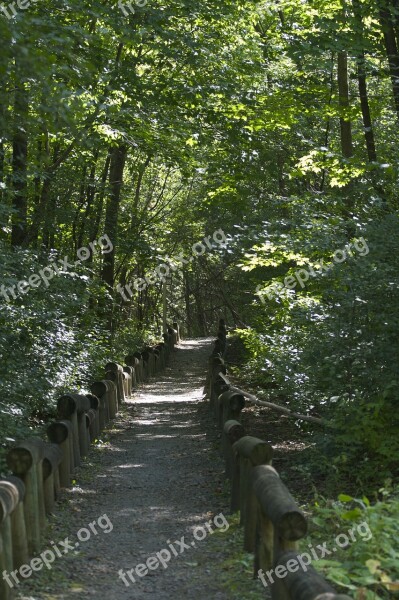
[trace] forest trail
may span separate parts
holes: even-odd
[[[195,339],[182,342],[164,371],[148,383],[142,385],[127,402],[115,421],[108,441],[93,448],[76,477],[76,486],[64,493],[66,500],[53,518],[51,536],[43,547],[47,548],[68,536],[71,544],[79,543],[79,550],[72,550],[55,561],[51,569],[40,572],[20,586],[18,598],[28,600],[67,600],[100,597],[108,600],[208,598],[223,600],[229,598],[214,579],[223,556],[212,548],[209,532],[202,541],[194,541],[193,531],[223,512],[213,529],[225,529],[223,518],[228,518],[227,500],[221,494],[223,466],[216,447],[216,435],[206,402],[202,399],[211,339]],[[178,543],[174,544],[179,556],[172,556],[164,569],[162,565],[141,577],[134,573],[134,583],[126,576],[128,587],[118,575],[120,569],[126,572],[168,547],[168,542],[181,541],[182,536],[189,547],[183,549]],[[87,541],[77,542],[77,532],[95,521],[102,526],[96,526],[97,535],[82,533],[80,537],[91,536]],[[99,520],[105,514],[113,525],[112,532],[106,518]],[[196,535],[201,538],[204,530],[197,530]]]

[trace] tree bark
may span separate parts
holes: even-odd
[[[391,14],[388,2],[380,7],[380,21],[384,38],[384,42],[387,56],[392,84],[394,103],[398,119],[399,117],[399,57],[398,46],[393,18]]]
[[[98,158],[99,156],[99,151],[96,149],[93,156],[90,172],[86,188],[86,205],[84,215],[80,222],[77,243],[78,248],[83,246],[85,234],[86,226],[89,220],[89,218],[93,209],[93,205],[96,192],[96,185],[95,178]]]
[[[100,187],[98,191],[98,202],[95,211],[95,218],[91,229],[90,230],[90,240],[88,241],[94,242],[98,237],[100,225],[102,217],[104,201],[106,189],[106,183],[108,178],[110,166],[111,158],[111,147],[108,151],[107,157],[104,166],[101,177]],[[90,255],[89,262],[92,262],[92,257]]]
[[[360,100],[362,115],[367,153],[369,162],[377,162],[377,155],[369,101],[368,97],[367,82],[365,63],[364,40],[364,31],[363,20],[359,0],[353,0],[353,6],[355,18],[359,32],[359,40],[360,48],[357,59],[357,74]]]
[[[15,93],[14,106],[14,130],[12,144],[13,153],[12,158],[12,181],[13,195],[12,204],[14,211],[12,218],[11,246],[21,246],[26,241],[27,227],[27,209],[28,205],[27,196],[27,172],[28,150],[28,125],[29,95],[25,85],[24,69],[19,64],[19,59],[16,59],[15,64],[16,81],[18,82]]]
[[[7,122],[6,105],[4,101],[0,101],[0,201],[4,201],[6,196],[4,189],[2,184],[5,184],[5,164],[6,148],[5,141],[9,138],[8,131]],[[0,77],[0,89],[6,90],[6,77]]]
[[[124,168],[127,155],[127,145],[121,144],[112,149],[110,164],[109,182],[110,188],[110,192],[106,208],[104,234],[108,236],[112,243],[113,247],[112,251],[104,255],[104,259],[101,277],[103,282],[112,289],[114,284],[115,270],[115,252],[117,243],[118,225],[118,218],[120,203]]]
[[[349,96],[348,73],[347,55],[346,51],[340,51],[338,54],[338,77],[339,99],[339,103],[341,111],[340,121],[341,141],[341,146],[343,155],[345,158],[349,158],[353,156],[352,128],[350,119],[346,113],[350,105]]]
[[[375,141],[368,95],[365,65],[365,56],[363,50],[357,60],[357,73],[360,99],[364,130],[367,153],[369,162],[377,162],[377,155]]]

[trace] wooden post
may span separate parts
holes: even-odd
[[[271,464],[273,453],[273,447],[268,443],[255,437],[249,436],[242,436],[233,446],[233,452],[239,455],[240,465],[240,524],[244,525],[244,549],[252,553],[255,548],[256,526],[256,500],[253,489],[252,474],[253,467],[260,465]]]
[[[134,357],[134,361],[132,365],[131,364],[132,372],[132,391],[137,389],[138,385],[138,367],[139,363],[138,359]]]
[[[255,556],[255,569],[269,570],[273,568],[282,552],[296,548],[298,540],[305,536],[307,531],[307,525],[306,518],[300,510],[286,487],[281,481],[277,473],[273,467],[266,465],[262,465],[253,468],[253,487],[259,508],[256,512],[258,517]],[[280,579],[276,579],[271,588],[273,600],[289,600],[290,598]],[[267,533],[267,538],[262,534]]]
[[[135,352],[134,355],[138,362],[136,365],[137,371],[136,370],[138,384],[144,381],[144,369],[142,356],[140,352]]]
[[[86,424],[88,435],[89,444],[95,440],[96,438],[96,419],[97,417],[96,412],[94,409],[90,408],[88,412],[86,414]]]
[[[72,426],[70,421],[57,421],[50,424],[47,429],[47,435],[50,441],[54,444],[58,444],[62,452],[62,456],[59,468],[60,483],[62,487],[69,488],[71,481],[71,477],[74,470],[73,434]]]
[[[124,371],[122,371],[122,381],[124,393],[125,400],[128,396],[129,398],[128,387],[128,374]]]
[[[77,468],[80,464],[80,455],[79,434],[78,419],[75,400],[69,395],[61,397],[58,401],[58,414],[61,420],[65,419],[70,421],[72,430],[73,461],[74,468]]]
[[[94,411],[94,422],[92,426],[91,436],[91,442],[99,438],[101,429],[100,428],[100,407],[101,403],[99,398],[95,395],[90,393],[86,395],[89,400],[90,404],[90,410]]]
[[[126,380],[126,397],[131,398],[132,394],[133,384],[133,368],[130,366],[123,366],[123,371],[127,376],[125,382]]]
[[[0,487],[9,486],[13,487],[13,494],[16,499],[16,504],[11,513],[12,553],[13,551],[13,568],[18,569],[22,564],[26,564],[29,559],[28,544],[24,511],[25,485],[19,477],[9,476],[8,478],[0,481]],[[2,519],[1,514],[0,516],[0,522]]]
[[[221,373],[219,373],[214,379],[212,383],[212,393],[215,399],[214,402],[214,414],[216,422],[218,426],[222,427],[221,422],[222,424],[222,405],[219,401],[221,395],[224,393],[229,391],[229,387],[222,378]]]
[[[90,389],[91,389],[92,394],[98,397],[100,401],[100,416],[99,414],[100,430],[102,431],[110,419],[110,412],[108,392],[108,383],[105,379],[101,381],[97,381],[92,384]]]
[[[125,400],[125,397],[123,381],[123,370],[122,366],[117,363],[113,362],[108,362],[105,367],[105,372],[107,373],[111,371],[116,375],[115,379],[112,379],[116,385],[117,389],[118,405],[122,404]],[[104,379],[108,379],[107,375]]]
[[[75,464],[77,467],[80,463],[81,456],[85,456],[88,451],[88,441],[85,414],[90,408],[90,400],[84,395],[73,393],[68,393],[58,399],[58,413],[61,419],[67,419],[71,421],[73,427],[74,439],[74,452]]]
[[[224,425],[221,438],[221,451],[222,455],[225,459],[225,474],[226,478],[231,479],[233,470],[233,452],[232,445],[246,434],[244,428],[237,420],[227,420]]]
[[[130,367],[131,381],[131,394],[129,395],[132,395],[132,391],[137,388],[139,377],[138,378],[137,367],[138,359],[132,354],[125,356],[125,362],[128,367]]]
[[[49,444],[43,441],[43,470],[44,492],[45,509],[47,514],[51,514],[53,512],[58,486],[59,488],[59,468],[63,455],[62,449],[60,448],[58,444]]]
[[[81,458],[87,455],[89,448],[89,440],[88,435],[86,418],[87,412],[85,411],[78,414],[79,439],[80,454]],[[90,410],[89,408],[86,410]]]
[[[216,381],[220,373],[226,374],[226,369],[224,361],[221,357],[217,356],[211,356],[209,359],[209,367],[207,381],[205,386],[209,397],[210,403],[210,408],[214,415],[217,416],[217,401],[219,394],[216,392],[219,392],[217,384],[215,388]]]
[[[240,421],[241,412],[245,406],[245,400],[244,396],[236,392],[230,391],[225,391],[219,396],[218,401],[218,413],[219,411],[218,419],[219,427],[223,430],[224,423],[229,420],[233,420]]]
[[[30,444],[33,444],[38,447],[41,453],[42,475],[43,501],[43,509],[41,517],[41,529],[45,527],[46,522],[45,518],[47,514],[52,513],[56,496],[56,486],[59,493],[59,466],[62,459],[62,451],[58,444],[54,443],[49,443],[37,438],[30,439]]]
[[[109,413],[109,418],[113,420],[116,416],[118,411],[118,398],[117,381],[118,375],[114,372],[107,372],[106,376],[110,378],[103,380],[105,384],[107,389],[106,394]]]
[[[106,371],[104,377],[106,378],[102,381],[105,381],[107,385],[107,394],[108,398],[109,413],[110,419],[114,419],[119,409],[120,399],[120,395],[118,391],[118,374],[113,371]],[[116,391],[116,395],[115,397],[110,393],[111,387],[111,383],[113,384]]]
[[[9,451],[7,455],[7,464],[14,474],[20,477],[23,481],[25,485],[25,491],[24,510],[29,552],[31,555],[36,554],[40,551],[41,541],[40,517],[43,513],[42,506],[44,506],[43,499],[43,482],[42,465],[41,461],[42,457],[40,448],[29,442],[23,442]]]
[[[0,481],[0,537],[2,538],[3,546],[3,555],[4,569],[9,573],[13,571],[13,542],[11,522],[11,515],[18,505],[19,499],[19,493],[16,487],[6,482]]]
[[[11,600],[13,595],[12,589],[5,579],[1,575],[2,574],[7,571],[7,563],[5,545],[6,547],[6,542],[3,540],[1,528],[0,527],[0,598],[3,600]]]

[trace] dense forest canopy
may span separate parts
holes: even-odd
[[[21,0],[0,5],[0,216],[1,272],[0,293],[2,397],[0,419],[5,444],[53,414],[55,396],[73,384],[83,386],[110,355],[123,357],[127,349],[155,339],[162,327],[164,306],[168,323],[179,320],[187,336],[214,335],[220,316],[241,336],[249,357],[242,375],[266,396],[301,412],[313,412],[335,424],[333,430],[318,431],[297,423],[322,452],[317,467],[338,477],[350,476],[356,463],[356,484],[368,490],[396,474],[398,461],[398,275],[399,229],[397,195],[399,124],[399,7],[396,0],[309,1],[281,0],[268,2],[199,0],[125,2]]]

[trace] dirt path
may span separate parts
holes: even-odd
[[[208,598],[223,600],[229,597],[220,587],[217,578],[217,567],[223,557],[210,542],[211,535],[203,525],[210,521],[209,528],[220,531],[226,528],[227,502],[221,491],[223,465],[217,454],[215,432],[202,396],[211,340],[184,341],[164,372],[142,387],[127,404],[116,422],[108,441],[93,449],[77,475],[75,487],[66,493],[63,503],[52,520],[52,530],[44,548],[54,548],[53,541],[63,554],[52,565],[24,582],[17,597],[32,600],[67,600],[96,597],[110,600]],[[126,572],[146,562],[152,567],[144,566],[132,572],[134,583]],[[61,544],[67,536],[67,548]]]

